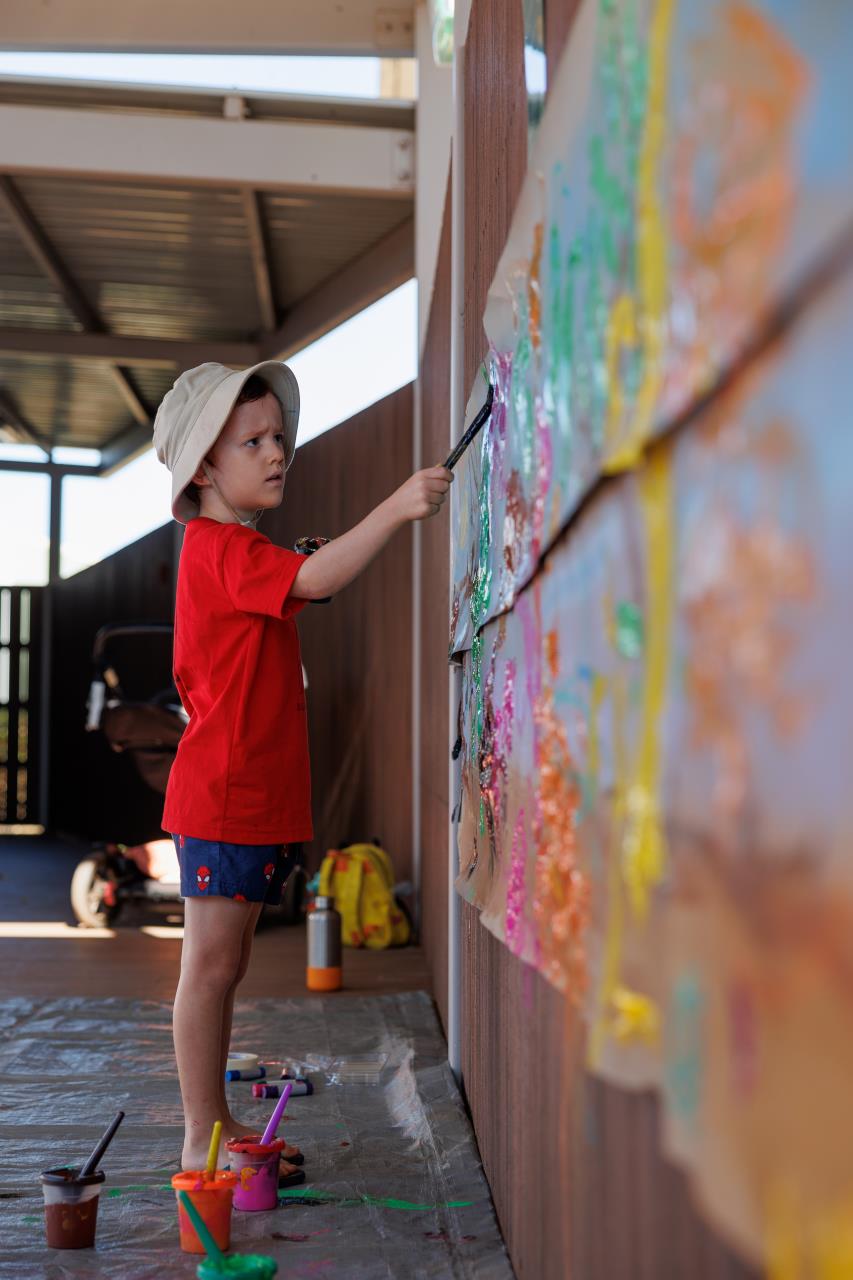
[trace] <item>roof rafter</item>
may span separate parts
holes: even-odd
[[[270,333],[276,328],[278,321],[270,244],[259,192],[245,187],[242,192],[243,204],[247,226],[262,330]]]
[[[161,114],[113,109],[85,109],[0,103],[0,172],[28,173],[179,182],[184,185],[237,185],[269,190],[347,192],[410,199],[414,189],[412,130],[381,126],[286,120],[208,118],[176,113],[164,118]]]
[[[286,5],[270,6],[267,0],[242,0],[239,5],[211,5],[208,0],[147,0],[146,5],[107,5],[93,0],[52,0],[49,25],[44,23],[42,11],[29,0],[3,0],[4,46],[10,49],[155,52],[166,53],[233,53],[412,56],[414,52],[414,0],[301,0],[293,0]]]
[[[13,431],[25,443],[34,444],[50,455],[51,443],[45,439],[21,412],[12,394],[0,388],[0,422]]]
[[[236,366],[255,364],[261,358],[256,343],[236,340],[160,338],[33,329],[0,329],[0,355],[49,356],[96,364],[119,364],[155,368],[189,368],[208,359]]]
[[[259,359],[284,359],[331,330],[414,276],[414,220],[407,218],[364,253],[325,281],[290,310],[277,330],[261,339]]]
[[[7,175],[0,175],[0,201],[32,257],[61,294],[67,306],[85,332],[102,334],[107,329],[97,311],[88,301],[12,180]],[[118,365],[112,365],[109,371],[121,395],[137,422],[151,427],[151,415],[129,374]]]

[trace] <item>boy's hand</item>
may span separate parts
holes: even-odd
[[[441,465],[416,472],[389,499],[398,517],[405,521],[415,521],[431,517],[437,514],[446,500],[450,485],[453,480],[453,473]]]

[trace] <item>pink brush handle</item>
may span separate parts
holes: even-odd
[[[275,1139],[275,1135],[291,1093],[292,1085],[287,1083],[284,1088],[265,1130],[262,1136],[261,1145],[269,1144]]]

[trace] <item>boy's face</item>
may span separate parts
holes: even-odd
[[[261,399],[245,402],[233,410],[206,461],[225,497],[238,511],[250,513],[259,508],[273,508],[279,506],[283,497],[285,472],[284,461],[285,453],[280,404],[271,391]],[[197,484],[208,491],[204,495],[212,500],[214,493],[202,468],[197,474]]]

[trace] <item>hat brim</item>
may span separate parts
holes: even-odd
[[[175,519],[184,524],[199,515],[199,506],[184,492],[219,437],[243,387],[250,377],[257,374],[267,382],[281,407],[285,446],[285,469],[291,465],[295,452],[300,406],[299,390],[295,376],[286,364],[278,361],[265,361],[246,369],[231,372],[216,386],[201,410],[172,473],[172,513]]]

